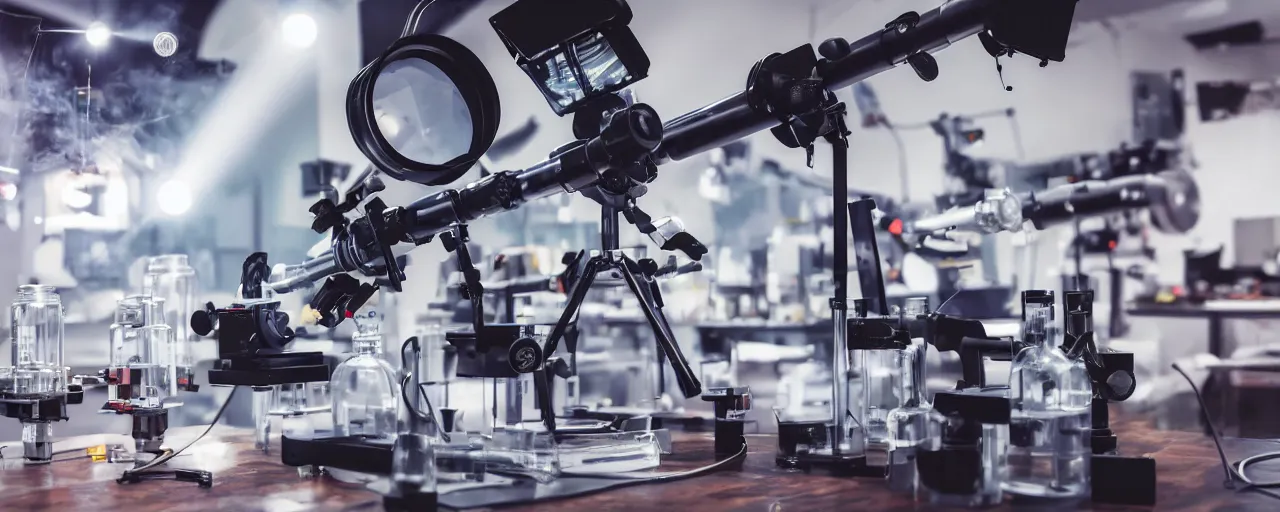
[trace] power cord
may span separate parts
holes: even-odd
[[[152,469],[171,460],[204,438],[216,425],[227,409],[239,387],[235,385],[207,428],[193,440],[178,450],[165,449],[162,454],[146,464],[126,471],[116,480],[119,484],[134,483],[149,480],[171,479],[196,482],[202,487],[208,488],[212,486],[212,475],[209,471],[189,470],[152,471]]]
[[[414,336],[406,339],[402,344],[400,351],[402,368],[408,369],[400,381],[400,388],[402,401],[409,413],[423,421],[436,426],[442,440],[447,443],[452,441],[450,436],[437,420],[434,408],[427,393],[424,389],[425,384],[419,384],[414,392],[423,399],[427,407],[426,413],[419,410],[410,398],[410,392],[407,387],[414,373],[413,369],[416,369],[416,365],[410,367],[410,362],[406,356],[405,349],[412,345],[414,352],[420,353],[418,338]]]
[[[1280,452],[1270,452],[1251,456],[1232,464],[1228,462],[1221,444],[1221,438],[1214,425],[1200,391],[1192,378],[1175,362],[1171,367],[1186,380],[1192,389],[1200,406],[1222,464],[1225,475],[1224,487],[1240,491],[1253,490],[1279,500],[1280,494],[1267,489],[1280,487],[1280,481],[1257,483],[1247,476],[1246,471],[1249,466],[1275,459],[1280,459]],[[1237,480],[1245,486],[1237,489],[1235,484]]]

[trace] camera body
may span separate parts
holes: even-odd
[[[491,24],[519,66],[539,88],[557,116],[572,113],[589,103],[623,89],[647,76],[650,61],[641,45],[627,25],[632,20],[632,12],[625,0],[518,0],[490,18]]]

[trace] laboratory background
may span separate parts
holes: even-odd
[[[1280,392],[1280,1],[1245,0],[0,0],[0,324],[0,509],[75,510],[113,506],[141,510],[930,510],[936,508],[1180,510],[1279,510]]]

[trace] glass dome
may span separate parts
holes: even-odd
[[[335,369],[330,382],[333,404],[334,436],[363,435],[377,437],[393,437],[397,431],[397,417],[399,394],[399,386],[395,369],[380,356],[382,335],[376,332],[361,332],[352,337],[356,355],[342,363]]]

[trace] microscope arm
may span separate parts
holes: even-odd
[[[1190,175],[1181,171],[1167,171],[1158,174],[1134,175],[1106,180],[1085,181],[1059,186],[1038,192],[1016,195],[1003,191],[989,196],[975,205],[956,208],[904,224],[898,236],[911,248],[925,247],[925,240],[956,230],[988,234],[1021,230],[1024,220],[1029,221],[1039,230],[1069,223],[1081,218],[1113,214],[1134,209],[1147,209],[1157,230],[1169,233],[1183,233],[1195,226],[1199,216],[1198,186]]]

